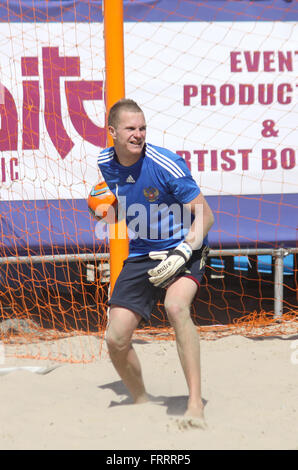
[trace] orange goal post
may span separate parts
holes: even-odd
[[[91,219],[86,201],[92,186],[98,181],[97,156],[101,150],[112,143],[107,133],[106,116],[112,104],[124,96],[135,99],[144,111],[148,126],[147,141],[176,152],[183,157],[214,212],[215,222],[209,234],[210,252],[204,280],[193,306],[192,315],[201,335],[207,339],[235,333],[250,335],[291,334],[297,331],[298,175],[297,131],[298,2],[287,0],[137,0],[79,1],[35,2],[31,0],[18,0],[0,3],[0,110],[1,114],[0,147],[1,198],[0,203],[0,343],[4,344],[7,356],[77,362],[91,361],[100,356],[108,316],[107,301],[127,252],[127,239],[111,240],[108,226]],[[165,315],[162,296],[152,313],[151,324],[142,324],[137,333],[149,339],[172,339],[172,332]],[[79,339],[75,348],[69,340],[73,335]]]

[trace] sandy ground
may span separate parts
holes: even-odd
[[[298,336],[258,339],[252,339],[236,335],[214,340],[201,340],[202,384],[208,430],[193,429],[180,430],[175,420],[185,412],[187,397],[187,388],[178,360],[175,341],[148,341],[136,338],[134,343],[143,366],[144,379],[152,401],[144,405],[133,405],[123,385],[113,368],[104,345],[99,358],[84,364],[59,363],[52,361],[7,358],[0,367],[2,371],[13,365],[45,367],[54,365],[59,366],[44,376],[22,368],[0,376],[0,449],[89,449],[122,450],[155,449],[180,450],[203,449],[298,449]],[[82,338],[67,339],[67,348],[82,350]],[[88,347],[92,349],[92,355],[98,349],[99,339],[89,338]],[[52,349],[56,346],[61,353],[65,345],[59,342],[46,346]]]

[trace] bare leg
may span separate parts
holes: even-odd
[[[106,339],[109,352],[113,365],[129,391],[135,403],[143,403],[148,401],[148,397],[144,385],[140,363],[136,353],[131,343],[132,335],[140,320],[140,316],[133,312],[124,308],[116,306],[112,306],[110,312],[110,316]]]
[[[190,315],[190,306],[196,292],[197,288],[196,284],[192,280],[185,278],[180,278],[168,288],[165,300],[165,307],[170,321],[175,331],[177,348],[178,353],[189,391],[189,395],[188,406],[183,420],[181,420],[181,427],[198,427],[202,428],[206,427],[204,419],[204,407],[201,395],[201,377],[200,354],[200,348],[199,337]]]

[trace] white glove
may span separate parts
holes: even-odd
[[[174,249],[167,251],[153,251],[149,253],[149,257],[154,260],[162,260],[156,267],[148,271],[149,276],[149,281],[157,287],[165,287],[173,281],[178,274],[185,270],[185,266],[188,261],[192,255],[192,249],[187,242],[182,242]]]

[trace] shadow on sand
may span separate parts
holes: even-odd
[[[167,397],[169,396],[156,396],[148,394],[151,402],[158,405],[167,407],[167,415],[184,415],[187,409],[188,396],[184,395]],[[108,389],[112,390],[115,394],[121,396],[120,401],[112,400],[109,406],[110,407],[120,406],[125,405],[130,405],[134,403],[130,396],[125,386],[122,381],[116,381],[97,387],[103,389]],[[204,406],[206,407],[207,401],[203,399]]]

